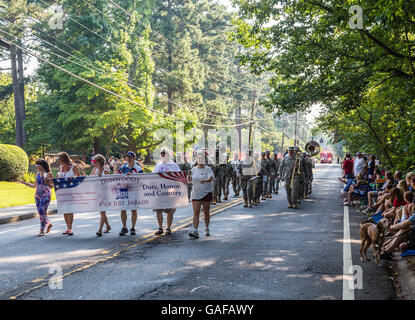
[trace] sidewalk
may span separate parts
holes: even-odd
[[[36,205],[34,204],[28,204],[28,205],[8,207],[6,208],[0,208],[0,224],[4,224],[32,218],[38,217]],[[48,209],[48,215],[55,214],[57,213],[57,205],[56,201],[52,201]]]
[[[398,252],[394,252],[394,263],[396,263],[398,275],[397,276],[399,284],[401,298],[404,300],[415,300],[415,256],[411,256],[402,258]]]

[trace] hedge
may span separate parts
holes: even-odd
[[[0,181],[15,181],[21,178],[28,172],[28,168],[29,162],[28,157],[24,150],[19,147],[12,145],[0,144]]]

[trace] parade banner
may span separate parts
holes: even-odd
[[[186,172],[170,172],[168,173],[156,173],[124,175],[86,176],[71,178],[54,178],[54,183],[58,209],[58,213],[73,213],[141,209],[162,209],[184,207],[188,205],[188,196],[186,178]]]

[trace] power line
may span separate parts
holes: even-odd
[[[116,46],[109,38],[107,39],[102,36],[96,32],[86,26],[75,19],[74,19],[69,15],[67,15],[68,19],[69,19],[85,29],[94,34],[105,41],[110,43],[114,46]],[[203,88],[199,89],[199,90],[207,92],[216,96],[220,96],[231,99],[235,101],[242,102],[242,103],[247,101],[249,100],[240,100],[218,93],[216,93],[207,89],[201,89]],[[161,72],[167,73],[167,71],[162,69],[157,66],[154,67]],[[182,79],[178,77],[171,74],[168,75],[180,81],[182,80]],[[48,5],[43,0],[38,0],[41,1],[43,4]],[[133,54],[131,54],[135,57],[139,59],[140,58]],[[125,28],[124,31],[126,31]]]
[[[181,48],[171,41],[166,37],[162,34],[153,29],[149,26],[148,26],[151,31],[152,31],[164,39],[164,41],[168,43],[178,50],[184,53]],[[134,12],[129,12],[113,1],[111,0],[107,0],[109,1],[126,14],[130,16],[128,17],[131,18],[131,16],[133,13]],[[243,87],[244,87],[251,90],[256,89],[255,87],[252,87],[244,85]],[[205,62],[205,64],[213,69],[215,69],[207,62]],[[233,80],[237,83],[239,83],[244,84],[241,82],[234,80],[236,79],[231,79]],[[225,80],[221,80],[217,78],[215,79],[222,82]],[[240,86],[232,85],[239,88],[240,88]],[[86,2],[83,0],[82,0],[82,1]]]
[[[40,37],[33,34],[32,31],[32,35],[38,39],[46,43],[50,46],[90,66],[96,72],[100,74],[109,75],[108,73],[104,73],[93,64],[90,58],[81,53],[80,51],[75,49],[70,46],[59,40],[55,37],[51,35],[47,35],[49,36],[75,51],[77,52],[89,60],[90,62],[82,60],[70,53],[52,44],[48,41]],[[231,117],[230,115],[213,110],[203,109],[208,115],[215,117],[219,116],[228,118],[230,120],[241,119],[245,120],[249,117]],[[121,81],[127,84],[132,87],[150,94],[154,96],[154,93],[148,91],[143,88],[139,88],[132,83],[128,81]],[[91,71],[92,70],[80,64],[52,52],[48,52],[50,53],[72,63],[74,63]],[[189,106],[180,102],[175,101],[171,99],[167,98],[167,101],[179,106],[188,106],[193,110],[196,106]],[[10,22],[10,21],[0,17],[0,19]],[[24,31],[24,29],[20,27],[16,27],[20,29]],[[40,30],[36,30],[44,33],[46,32]],[[31,18],[34,21],[38,23],[35,19]],[[215,113],[208,112],[210,111]]]
[[[109,90],[71,72],[36,54],[11,41],[10,43],[28,54],[35,57],[52,66],[80,80],[101,90],[124,100],[144,108],[153,112],[158,113],[175,119],[177,120],[188,121],[190,120],[180,118],[169,114],[164,113],[158,110],[148,107],[130,99]],[[202,126],[213,127],[235,127],[247,125],[251,121],[236,125],[215,125],[203,123],[198,122],[198,124]],[[11,34],[4,31],[0,29],[3,34]]]
[[[231,120],[240,119],[246,120],[249,117],[232,117],[228,114],[222,113],[218,111],[203,109],[209,115],[216,117],[220,115],[223,117],[226,117]],[[32,35],[41,40],[47,43],[51,46],[73,57],[78,60],[88,64],[93,67],[95,71],[99,73],[100,71],[96,69],[92,62],[84,61],[77,57],[69,53],[64,50],[57,47],[42,38],[35,36],[32,31]],[[89,60],[92,60],[83,54],[78,50],[75,49],[63,42],[58,39],[52,35],[48,34],[49,36],[75,51],[77,52]],[[130,82],[127,81],[127,84],[138,89],[146,92],[153,95],[153,93],[149,92],[142,88],[139,88]],[[167,98],[167,101],[180,106],[185,105],[185,104]],[[105,40],[106,39],[97,34],[92,30],[85,26],[86,29],[92,32],[100,37]],[[31,20],[35,22],[41,24],[34,19],[30,17]],[[191,110],[195,108],[195,106],[191,106]],[[25,30],[23,28],[17,27],[21,30]],[[7,19],[1,18],[2,19],[9,22]],[[115,45],[113,42],[109,41],[111,44]],[[216,112],[211,114],[209,111]],[[37,30],[43,33],[45,31]],[[80,22],[79,24],[83,26]],[[210,92],[214,94],[216,93]]]

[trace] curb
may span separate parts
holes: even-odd
[[[403,300],[415,300],[415,256],[410,256],[405,258],[401,258],[400,253],[394,253],[394,260],[396,263],[398,274],[397,276],[400,288],[400,293]]]
[[[0,218],[0,225],[3,224],[11,223],[23,220],[25,220],[38,217],[38,213],[37,212],[33,212],[31,213],[25,213],[11,216],[1,217]],[[50,209],[52,210],[48,210],[47,213],[49,215],[57,214],[57,209]]]

